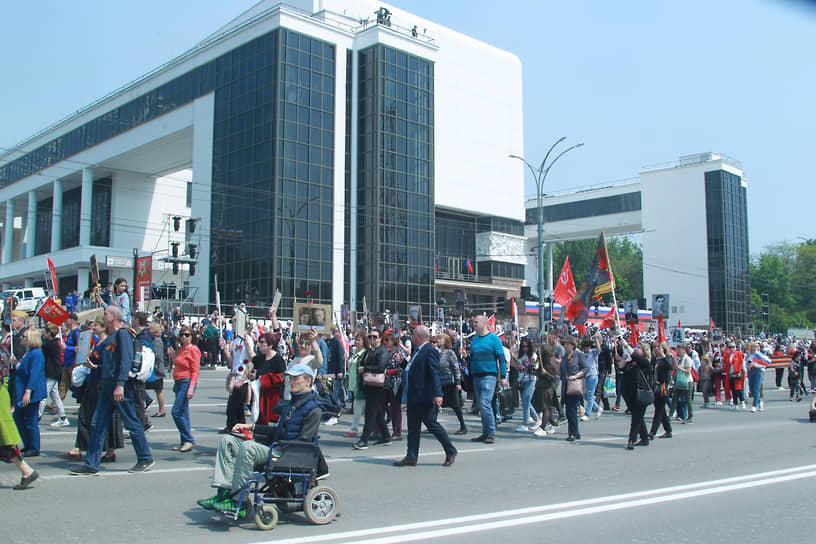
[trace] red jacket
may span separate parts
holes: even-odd
[[[744,390],[745,372],[743,368],[743,364],[745,356],[741,351],[734,351],[731,355],[728,367],[729,376],[734,373],[739,373],[741,377],[734,380],[733,390]]]
[[[280,402],[282,390],[284,382],[284,373],[278,373],[270,372],[259,377],[261,384],[260,388],[259,409],[259,418],[255,423],[265,425],[271,422],[277,422],[279,418],[278,414],[274,412],[274,408]]]

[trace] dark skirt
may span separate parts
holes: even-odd
[[[145,390],[152,390],[158,392],[163,392],[163,378],[156,378],[154,381],[145,383]]]
[[[448,407],[452,408],[456,407],[460,407],[460,398],[456,389],[455,383],[448,385],[442,385],[443,399],[443,407]]]
[[[97,381],[89,384],[83,388],[78,415],[77,432],[75,447],[82,451],[87,451],[90,439],[93,415],[99,399],[102,383]],[[111,414],[104,445],[104,450],[119,449],[124,448],[123,427],[118,409],[113,409]]]

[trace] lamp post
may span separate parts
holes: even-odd
[[[544,276],[543,253],[543,216],[542,187],[551,168],[558,159],[568,152],[579,147],[583,146],[583,143],[576,144],[566,149],[560,153],[551,161],[547,163],[549,157],[555,147],[566,139],[566,137],[561,137],[555,142],[547,152],[541,164],[537,169],[521,156],[511,154],[509,157],[521,160],[529,169],[533,176],[536,186],[537,210],[537,251],[538,273],[537,281],[538,286],[539,330],[539,334],[543,333],[544,329]]]

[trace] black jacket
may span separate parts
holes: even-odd
[[[643,356],[633,352],[631,358],[622,369],[622,383],[623,389],[622,394],[628,405],[633,404],[637,390],[652,390],[650,377],[651,362]]]
[[[58,380],[61,378],[62,366],[59,341],[55,339],[50,339],[48,340],[43,340],[42,349],[45,361],[45,370],[46,378],[51,379]]]
[[[387,367],[389,358],[387,349],[381,345],[379,347],[373,350],[368,350],[363,361],[364,372],[373,373],[377,373],[377,374],[385,372]]]

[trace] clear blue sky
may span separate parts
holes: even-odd
[[[569,143],[585,142],[585,146],[566,155],[551,172],[545,190],[559,190],[636,177],[642,166],[676,160],[680,155],[713,151],[741,160],[749,186],[749,235],[752,255],[773,242],[816,237],[814,215],[816,188],[812,165],[816,111],[816,9],[811,2],[784,0],[688,0],[681,2],[631,1],[627,2],[526,0],[499,2],[482,0],[396,0],[392,4],[518,55],[524,68],[525,155],[537,162],[558,137],[567,135]],[[48,0],[6,3],[3,10],[4,30],[0,37],[0,62],[4,73],[0,107],[0,147],[9,148],[44,127],[178,55],[256,2],[252,0],[143,0],[137,3],[119,2]],[[527,193],[535,193],[530,179]]]

